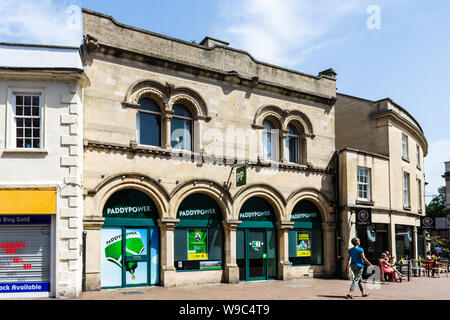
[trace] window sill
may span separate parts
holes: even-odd
[[[419,170],[421,170],[421,167],[418,165],[416,165],[416,168]]]
[[[409,159],[404,157],[405,156],[402,156],[402,160],[408,162],[409,164],[410,160]]]
[[[357,201],[356,199],[356,204],[371,206],[374,206],[375,203],[372,201],[368,200],[358,199]]]
[[[48,150],[42,149],[33,149],[29,148],[31,149],[6,149],[2,152],[4,153],[9,154],[48,154]]]
[[[405,206],[402,208],[406,211],[411,211],[411,207],[410,206],[406,207]]]

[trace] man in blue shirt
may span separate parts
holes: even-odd
[[[358,285],[363,297],[367,297],[369,293],[365,293],[362,281],[362,276],[364,268],[364,261],[372,268],[372,264],[365,258],[364,251],[360,246],[360,240],[355,237],[351,241],[354,247],[350,249],[349,248],[347,260],[345,266],[345,273],[348,274],[348,266],[351,259],[350,267],[354,275],[354,279],[352,283],[348,295],[347,293],[347,298],[352,299],[352,295],[357,283]]]

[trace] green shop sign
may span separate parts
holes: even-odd
[[[154,219],[158,218],[158,211],[156,206],[152,200],[147,195],[140,191],[132,189],[123,189],[125,190],[120,190],[113,194],[107,201],[103,209],[103,217],[108,218],[154,218]]]
[[[276,220],[276,216],[273,208],[268,201],[262,198],[258,197],[254,197],[247,200],[242,206],[239,215],[239,219],[243,222],[238,226],[242,228],[259,227],[270,228],[274,227],[274,223]]]
[[[221,209],[215,200],[204,194],[200,193],[194,193],[183,200],[178,209],[176,218],[181,220],[177,225],[179,227],[210,227],[214,225],[220,225],[223,218]]]
[[[236,171],[236,186],[242,186],[246,185],[247,181],[247,167],[244,166],[239,168]]]
[[[293,210],[291,214],[291,219],[294,223],[294,228],[306,228],[321,227],[322,220],[320,211],[315,204],[310,201],[306,200],[300,200],[296,205]]]

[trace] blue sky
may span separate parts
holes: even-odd
[[[312,74],[331,67],[338,73],[337,87],[339,92],[374,100],[389,97],[409,111],[421,124],[429,143],[429,153],[425,161],[426,180],[429,184],[426,189],[426,195],[435,194],[438,187],[443,185],[444,161],[450,161],[450,110],[447,96],[450,91],[450,18],[450,0],[423,1],[415,0],[234,0],[130,0],[126,1],[96,0],[2,0],[0,11],[0,41],[9,42],[77,45],[81,44],[81,29],[78,24],[80,20],[73,9],[86,8],[113,16],[119,22],[189,41],[194,40],[199,42],[207,35],[230,42],[230,46],[247,51],[259,60]],[[372,20],[375,12],[367,9],[372,6],[379,8],[379,20]],[[369,29],[367,20],[379,22],[379,28]]]

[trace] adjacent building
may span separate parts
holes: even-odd
[[[81,258],[82,218],[82,172],[83,168],[82,123],[82,91],[90,83],[83,71],[79,48],[0,43],[0,299],[7,297],[75,297],[81,293],[82,262]]]
[[[376,263],[381,253],[387,251],[397,258],[417,258],[419,250],[423,254],[423,233],[420,229],[420,220],[425,214],[424,187],[424,159],[428,151],[428,144],[420,125],[404,108],[388,98],[376,101],[367,100],[343,94],[337,94],[337,101],[335,109],[336,129],[336,148],[339,153],[339,191],[341,212],[342,242],[341,254],[345,255],[350,245],[350,239],[355,236],[360,238],[368,259]]]
[[[199,45],[121,24],[111,17],[83,9],[84,40],[83,49],[84,68],[92,84],[84,93],[84,210],[83,227],[87,231],[86,286],[88,290],[145,285],[173,285],[298,278],[306,276],[333,275],[336,263],[335,237],[336,225],[334,207],[336,203],[333,180],[334,176],[336,73],[330,68],[314,76],[257,61],[249,53],[229,47],[227,42],[207,37]]]

